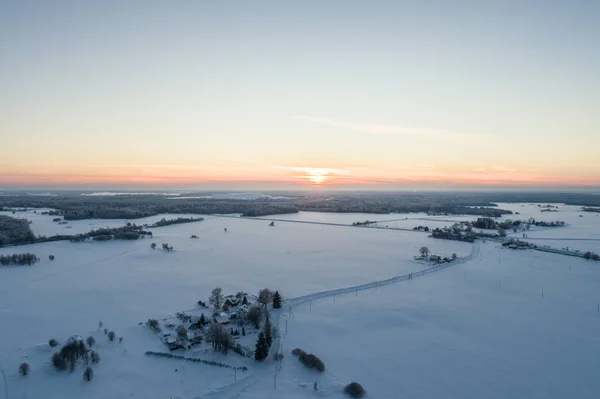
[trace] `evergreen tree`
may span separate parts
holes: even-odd
[[[266,359],[268,355],[268,347],[266,341],[265,336],[263,332],[260,332],[257,342],[256,346],[255,355],[255,360],[260,361],[262,361]]]
[[[202,313],[200,317],[200,320],[199,321],[201,325],[205,325],[206,323],[205,317],[203,313]]]
[[[242,302],[243,305],[248,305],[247,297],[245,296],[244,295]]]
[[[272,329],[270,321],[270,320],[267,316],[265,324],[265,330],[264,332],[265,336],[265,340],[268,348],[270,348],[271,347],[273,338],[272,333]]]
[[[246,336],[246,332],[244,327],[242,327],[242,336]]]
[[[282,299],[281,296],[278,291],[276,291],[273,297],[273,308],[278,309],[276,308],[281,308],[282,303]]]

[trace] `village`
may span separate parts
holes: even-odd
[[[276,309],[280,308],[282,304],[282,298],[278,291],[272,291],[268,289],[261,290],[257,296],[242,292],[234,294],[224,295],[221,287],[213,289],[207,303],[201,300],[197,302],[197,308],[189,310],[178,312],[173,316],[159,320],[150,318],[146,323],[170,351],[181,349],[186,350],[194,349],[207,351],[211,349],[227,354],[230,350],[240,355],[253,359],[257,358],[254,348],[258,345],[256,337],[263,334],[268,337],[269,346],[277,332],[270,324],[269,308]],[[269,355],[267,347],[265,356]]]

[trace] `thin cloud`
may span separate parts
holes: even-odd
[[[358,124],[334,120],[326,118],[318,118],[307,116],[297,116],[292,119],[296,120],[329,126],[343,128],[358,132],[379,135],[409,135],[432,136],[455,136],[457,133],[447,130],[437,129],[415,128],[387,125]]]

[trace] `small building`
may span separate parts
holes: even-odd
[[[215,322],[223,325],[227,325],[230,323],[230,319],[228,315],[225,313],[221,313],[221,314],[214,316],[213,319]]]
[[[230,307],[234,307],[238,305],[241,301],[236,297],[232,295],[227,295],[229,296],[224,297],[224,304],[225,304]]]
[[[436,255],[430,255],[429,258],[430,261],[433,262],[441,262],[442,258],[440,256]]]

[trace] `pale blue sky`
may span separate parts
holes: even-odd
[[[0,166],[0,182],[15,183],[20,179],[63,182],[77,179],[77,173],[101,181],[136,176],[140,182],[171,178],[188,181],[229,180],[292,180],[311,168],[322,168],[331,181],[392,182],[407,180],[460,181],[494,180],[594,184],[600,183],[600,158],[589,152],[600,145],[600,1],[176,1],[0,1],[0,130],[4,152]]]

